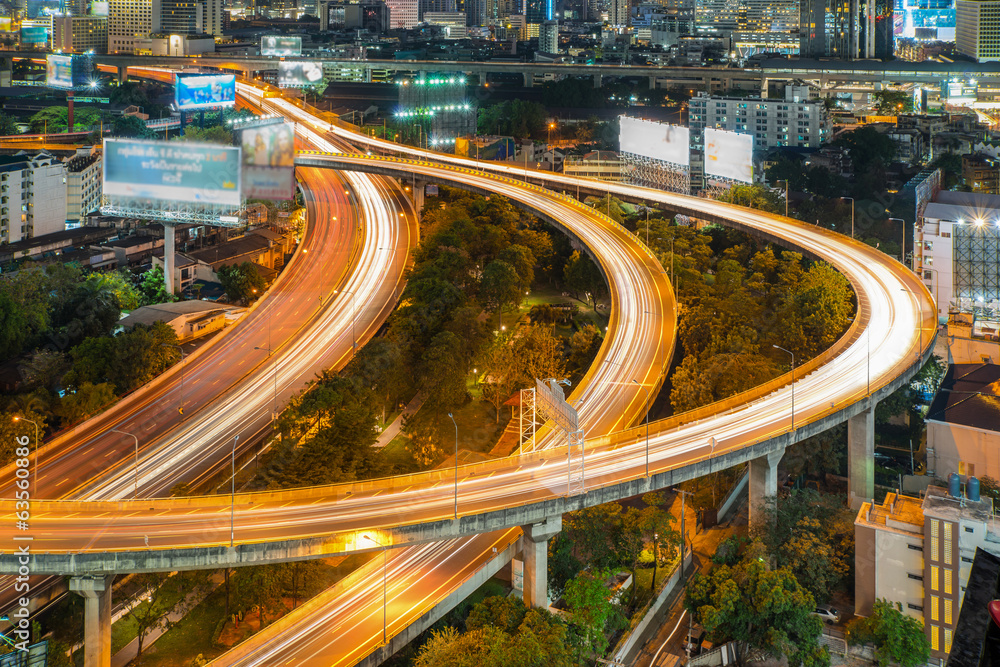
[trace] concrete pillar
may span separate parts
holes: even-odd
[[[602,75],[599,73],[595,73],[593,76],[593,84],[595,89],[598,89],[602,87]]]
[[[523,76],[523,85],[525,88],[529,88],[533,87],[533,74],[530,72],[524,72],[522,76]]]
[[[84,667],[111,667],[111,633],[112,585],[115,575],[93,577],[71,577],[70,582],[70,590],[82,596],[85,600],[84,639]]]
[[[411,201],[412,201],[418,216],[421,214],[425,201],[426,181],[416,180],[411,183],[412,189]]]
[[[116,68],[117,70],[117,79],[119,84],[127,82],[128,74],[128,70],[127,66],[120,66]]]
[[[656,83],[658,78],[654,75],[650,75],[652,76],[649,76],[649,89],[654,91],[657,87]]]
[[[174,279],[175,229],[172,224],[164,224],[164,271],[165,289],[167,293],[173,295],[175,292]]]
[[[768,499],[776,497],[777,489],[778,465],[784,452],[780,450],[752,460],[750,462],[749,489],[749,497],[750,525],[754,524],[760,520],[761,512],[766,506]]]
[[[561,530],[562,515],[550,518],[543,522],[522,527],[523,532],[522,545],[522,553],[524,561],[524,588],[523,592],[525,604],[530,607],[548,607],[547,572],[547,562],[548,540],[558,534]]]
[[[848,493],[849,502],[851,509],[858,510],[864,502],[871,499],[874,493],[874,406],[870,406],[867,410],[849,419],[847,427],[848,433],[848,466],[849,470]]]

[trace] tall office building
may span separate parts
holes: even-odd
[[[737,16],[739,5],[738,0],[695,0],[695,33],[700,36],[730,36],[737,28]]]
[[[799,52],[802,57],[827,57],[854,58],[858,51],[856,47],[857,17],[858,13],[856,0],[800,0]]]
[[[549,53],[554,54],[559,53],[559,25],[557,21],[547,21],[541,25],[539,36],[539,50],[544,53]]]
[[[108,52],[108,17],[86,16],[50,15],[51,24],[48,31],[50,43],[50,47],[53,51],[60,50],[65,53],[84,53],[88,51],[92,51],[99,54]]]
[[[958,52],[974,59],[978,62],[1000,61],[1000,0],[956,0],[956,44]]]
[[[419,22],[419,0],[387,0],[386,3],[389,9],[390,29],[408,29],[416,26]]]
[[[539,25],[548,20],[552,20],[554,15],[553,0],[523,0],[523,14],[525,15],[527,23],[535,25]]]
[[[209,34],[221,36],[222,32],[222,0],[161,0],[161,8],[160,32],[167,34],[186,35]]]
[[[136,39],[145,39],[151,34],[160,32],[161,8],[161,0],[109,0],[108,27],[109,53],[126,53],[130,54],[134,52]]]
[[[456,12],[456,4],[455,0],[419,0],[420,18],[423,21],[427,13],[452,13]]]
[[[64,230],[66,225],[67,202],[66,197],[66,167],[56,158],[44,151],[34,155],[22,153],[17,155],[0,157],[0,242],[9,243]]]
[[[902,26],[900,37],[946,41],[956,41],[956,11],[955,0],[897,0],[895,11]]]
[[[770,0],[741,0],[737,8],[736,19],[736,30],[733,36],[733,47],[745,56],[752,55],[757,52],[799,53],[799,28],[800,12],[796,2],[777,3]]]
[[[614,27],[628,27],[631,23],[630,19],[631,7],[630,0],[610,0],[608,10],[608,23]]]
[[[893,0],[863,0],[861,6],[860,31],[861,57],[866,58],[886,59],[893,55],[894,32],[893,19]]]

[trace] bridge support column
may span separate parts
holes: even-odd
[[[528,88],[533,87],[533,74],[529,72],[525,72],[522,76],[523,76],[523,87]]]
[[[118,66],[117,69],[117,79],[119,84],[126,83],[128,78],[128,70],[127,66]]]
[[[765,508],[769,498],[773,498],[777,496],[778,465],[784,453],[783,450],[750,460],[749,491],[749,500],[750,524],[753,525],[761,520],[762,512]]]
[[[545,522],[523,526],[522,551],[524,562],[524,577],[523,592],[525,604],[529,607],[548,607],[547,567],[548,540],[558,534],[561,530],[562,516],[548,518]]]
[[[874,404],[863,412],[850,418],[847,425],[848,435],[848,466],[849,470],[848,493],[849,504],[852,509],[858,510],[864,502],[872,498],[874,493]]]
[[[84,667],[111,667],[111,633],[112,585],[114,575],[100,577],[71,577],[70,582],[70,590],[85,598],[84,634]]]
[[[411,182],[412,191],[410,196],[418,217],[420,216],[425,203],[426,181],[415,180]]]
[[[164,273],[165,289],[168,294],[173,295],[175,288],[174,282],[175,248],[175,227],[171,224],[164,224]]]
[[[599,73],[595,73],[593,76],[593,85],[596,90],[602,87],[602,75]]]

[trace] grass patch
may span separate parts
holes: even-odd
[[[201,582],[199,580],[204,578],[204,572],[193,572],[184,574],[176,574],[164,583],[160,592],[158,602],[164,609],[171,610],[193,589]],[[138,626],[131,614],[126,614],[112,625],[112,656],[138,637]],[[147,601],[143,601],[136,609],[141,613],[151,604]],[[181,580],[174,579],[181,576]]]
[[[498,435],[498,430],[503,428],[503,420],[498,425],[492,406],[483,400],[475,400],[470,402],[453,412],[458,429],[458,446],[462,450],[484,453],[488,453],[496,442]],[[453,451],[454,439],[454,433],[453,429],[446,429],[450,437],[441,445],[447,451]]]

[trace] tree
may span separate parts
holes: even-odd
[[[483,134],[512,136],[519,138],[537,137],[543,135],[546,125],[547,111],[544,106],[536,102],[530,102],[517,99],[504,101],[496,104],[480,107],[478,119],[479,132]]]
[[[761,184],[735,184],[718,198],[719,200],[772,213],[784,212],[784,203],[779,195],[769,188]]]
[[[179,136],[178,140],[190,142],[207,143],[227,145],[233,145],[233,136],[231,132],[223,127],[218,125],[203,128],[199,128],[193,125],[188,125],[184,130],[183,135]]]
[[[18,356],[22,351],[30,333],[27,318],[22,308],[6,293],[0,293],[0,358],[7,359]]]
[[[167,624],[167,614],[171,611],[173,598],[168,591],[169,574],[160,573],[139,573],[132,576],[124,588],[123,608],[126,616],[132,620],[136,627],[138,644],[136,660],[137,664],[141,659],[144,640],[149,632]]]
[[[623,619],[617,604],[612,601],[612,591],[605,585],[611,573],[606,570],[584,571],[567,583],[563,597],[572,615],[570,623],[579,631],[582,639],[582,648],[599,656],[607,649],[608,641],[605,633],[609,626],[616,627]]]
[[[257,269],[256,265],[251,262],[244,262],[237,265],[223,265],[217,271],[220,283],[231,301],[246,304],[251,303],[264,293],[266,283]]]
[[[815,601],[812,595],[800,585],[788,568],[770,570],[763,556],[763,545],[750,545],[745,558],[733,566],[721,565],[704,574],[698,573],[686,588],[685,605],[716,643],[731,641],[735,643],[738,663],[743,666],[749,661],[788,656],[790,665],[798,664],[824,666],[829,665],[829,654],[817,644],[823,622],[811,614],[815,608]]]
[[[596,312],[597,309],[597,300],[607,292],[607,287],[603,276],[597,266],[588,256],[581,255],[579,251],[574,251],[566,263],[564,270],[564,280],[567,288],[574,293],[579,300],[581,294],[585,295]]]
[[[11,116],[4,113],[0,113],[0,135],[6,136],[19,134],[20,133],[15,119]]]
[[[265,621],[265,608],[274,606],[280,600],[281,590],[280,566],[270,565],[259,565],[239,568],[233,578],[233,590],[234,606],[236,610],[245,614],[256,610],[258,617],[258,630],[263,629]]]
[[[32,115],[29,121],[31,132],[35,134],[50,133],[62,133],[66,132],[68,121],[68,111],[67,107],[61,106],[50,106]]]
[[[62,377],[69,368],[69,361],[65,354],[55,350],[41,349],[28,356],[19,366],[24,388],[29,389],[40,388],[54,392]]]
[[[873,98],[880,114],[887,115],[896,115],[902,113],[909,113],[913,111],[913,97],[904,91],[886,90],[881,90],[874,93]]]
[[[421,378],[423,390],[427,396],[423,407],[441,413],[451,412],[467,401],[466,378],[468,374],[468,366],[462,362],[462,341],[452,332],[444,331],[435,335],[422,358]]]
[[[135,115],[123,115],[115,117],[111,125],[111,134],[116,137],[143,139],[151,139],[157,136],[155,132],[146,126],[145,121]]]
[[[70,351],[73,361],[72,368],[63,379],[67,386],[79,388],[88,383],[95,385],[106,382],[111,383],[119,394],[130,392],[148,382],[168,368],[180,358],[180,352],[176,349],[177,337],[173,329],[161,321],[150,325],[137,325],[115,336],[87,338]]]
[[[114,387],[108,383],[102,383],[95,385],[85,381],[75,392],[66,393],[60,400],[57,412],[65,425],[70,425],[78,423],[98,413],[115,401],[116,396]]]
[[[29,447],[32,457],[35,457],[36,445],[36,428],[30,421],[37,423],[38,447],[46,431],[47,421],[44,415],[32,410],[15,410],[9,409],[0,418],[0,466],[7,465],[19,457],[17,451],[18,447]]]
[[[165,279],[163,268],[155,265],[152,269],[144,273],[139,287],[139,291],[141,296],[141,305],[150,305],[164,303],[176,300],[175,296],[168,293],[165,287]]]
[[[869,617],[853,619],[847,626],[848,642],[852,645],[871,643],[875,645],[875,657],[880,667],[885,667],[891,663],[897,663],[903,667],[915,667],[926,664],[930,657],[930,644],[920,622],[902,613],[901,603],[880,599],[873,604],[872,612]]]
[[[479,301],[484,308],[489,311],[501,310],[506,307],[512,307],[519,304],[523,295],[521,284],[521,278],[515,268],[507,262],[499,259],[491,262],[484,268],[479,287]]]
[[[585,373],[596,357],[604,340],[602,332],[592,324],[587,324],[580,330],[574,333],[570,340],[570,351],[567,366],[572,373],[579,374]]]

